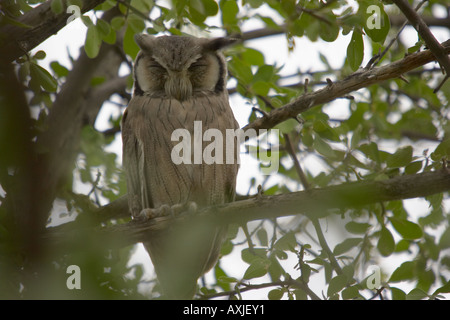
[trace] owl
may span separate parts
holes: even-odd
[[[194,136],[202,135],[209,129],[217,129],[225,138],[227,129],[235,130],[239,128],[229,104],[226,86],[227,78],[226,60],[220,50],[234,42],[234,39],[224,38],[209,39],[186,36],[163,36],[157,37],[140,33],[134,38],[140,49],[134,64],[134,92],[122,120],[123,164],[127,183],[129,208],[133,217],[148,217],[164,208],[198,208],[226,203],[234,200],[239,163],[237,148],[232,156],[233,161],[221,162],[194,161],[194,154],[184,154],[184,158],[192,161],[173,161],[173,148],[180,142],[173,139],[173,131],[181,129],[190,134],[191,140],[186,142],[194,142]],[[217,261],[226,228],[197,221],[175,224],[148,236],[144,245],[151,258],[164,297],[170,299],[191,299],[195,292],[198,278],[213,267]],[[211,142],[201,141],[201,152]],[[218,145],[225,149],[225,140]],[[193,132],[200,128],[201,132]]]

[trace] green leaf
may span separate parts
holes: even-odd
[[[389,32],[390,28],[390,21],[388,16],[384,9],[384,6],[380,3],[377,5],[372,8],[376,9],[368,13],[366,12],[366,22],[364,25],[364,30],[367,35],[374,41],[383,44]]]
[[[359,290],[356,286],[351,286],[347,288],[346,287],[343,291],[342,289],[342,298],[346,300],[354,299],[360,297]]]
[[[275,250],[275,254],[271,255],[269,259],[270,263],[268,270],[269,275],[272,280],[272,281],[279,280],[281,276],[285,274],[285,272],[283,268],[280,264],[278,260],[278,259],[282,260],[286,260],[281,258],[280,259],[280,254],[284,254],[287,256],[285,252],[279,250]]]
[[[333,251],[334,255],[338,256],[356,247],[361,243],[363,239],[361,238],[347,238],[349,239],[345,239],[342,243],[336,245]]]
[[[392,225],[399,234],[405,239],[411,240],[420,238],[424,235],[423,234],[421,227],[418,225],[405,219],[399,219],[394,217],[390,217],[389,219]]]
[[[188,4],[189,12],[189,18],[193,23],[197,25],[201,25],[205,20],[207,18],[206,11],[202,0],[190,0]]]
[[[287,251],[296,252],[295,248],[297,245],[297,243],[294,232],[288,232],[275,242],[274,247],[275,248],[283,251]]]
[[[352,70],[355,71],[359,68],[363,60],[364,54],[364,45],[362,35],[360,32],[355,29],[353,32],[351,40],[347,48],[347,60]]]
[[[232,59],[229,64],[229,69],[238,80],[243,82],[243,84],[247,84],[251,82],[253,79],[253,74],[250,65],[248,64],[244,61],[240,59]]]
[[[417,41],[415,45],[411,47],[409,47],[407,51],[409,55],[410,54],[411,54],[415,52],[419,51],[420,48],[424,45],[424,41],[420,40],[422,41]]]
[[[408,174],[414,174],[418,172],[422,169],[423,163],[423,161],[414,161],[416,162],[412,162],[405,167],[405,173]]]
[[[88,27],[84,49],[88,57],[92,59],[96,57],[98,55],[100,48],[102,42],[100,33],[98,29],[95,25],[91,25],[93,26]]]
[[[407,261],[407,262],[402,263],[392,274],[389,280],[389,282],[397,282],[409,280],[412,280],[414,275],[415,262],[411,261]]]
[[[262,228],[257,231],[256,235],[259,241],[262,246],[267,246],[268,244],[268,238],[267,231],[263,228]]]
[[[380,237],[377,244],[377,248],[381,255],[385,256],[386,257],[390,255],[394,252],[395,248],[395,242],[393,237],[391,233],[387,228],[383,226],[380,233]]]
[[[244,4],[248,4],[253,8],[255,9],[261,6],[264,2],[265,1],[259,0],[244,0],[243,2]]]
[[[321,21],[319,21],[320,28],[319,33],[320,37],[325,41],[328,42],[332,42],[336,40],[339,34],[340,29],[338,25],[336,23],[336,18],[332,12],[331,11],[323,18],[327,18],[328,23]]]
[[[102,39],[109,35],[111,28],[109,23],[102,19],[98,19],[96,25],[100,35]]]
[[[319,137],[321,136],[315,135],[313,146],[316,151],[324,156],[332,159],[336,157],[336,155],[334,151],[330,146],[330,145],[323,140],[323,139]]]
[[[450,248],[450,228],[447,228],[443,233],[440,238],[439,242],[439,246],[441,249]]]
[[[264,96],[262,97],[267,96],[271,87],[271,84],[267,82],[262,81],[258,81],[254,83],[253,83],[251,88],[253,93],[257,95]]]
[[[57,82],[49,72],[45,69],[38,65],[34,63],[30,63],[30,72],[31,78],[37,82],[43,89],[48,91],[51,92],[56,92],[57,86]]]
[[[127,54],[133,59],[135,59],[140,49],[138,45],[136,43],[134,39],[135,32],[134,32],[132,26],[128,25],[125,32],[123,43],[123,48],[126,54]]]
[[[123,16],[117,16],[112,19],[110,23],[112,28],[117,31],[117,30],[121,29],[124,25],[125,24],[125,20]]]
[[[346,230],[351,233],[356,234],[365,234],[366,232],[371,226],[369,223],[360,223],[352,221],[349,221],[345,226]]]
[[[420,300],[428,297],[428,294],[422,290],[418,288],[414,288],[416,289],[412,289],[406,296],[406,300]]]
[[[221,256],[225,256],[231,253],[232,252],[234,247],[232,242],[228,239],[227,240],[226,239],[221,247],[220,254]]]
[[[36,52],[33,57],[36,59],[41,60],[45,58],[46,56],[46,55],[45,51],[40,50]]]
[[[128,25],[135,33],[139,33],[143,31],[145,28],[145,23],[142,18],[138,17],[135,15],[130,15],[127,20],[128,24]]]
[[[276,76],[276,71],[273,66],[267,65],[263,65],[259,66],[257,71],[254,76],[254,81],[263,81],[270,82],[275,80],[277,80],[273,78]],[[254,65],[255,62],[249,62],[249,64]]]
[[[314,131],[324,138],[327,139],[334,141],[340,141],[339,135],[337,134],[335,129],[330,126],[326,121],[320,119],[315,121],[314,120],[313,127]]]
[[[271,260],[258,258],[258,259],[253,260],[252,262],[245,272],[244,276],[242,277],[245,279],[251,279],[261,277],[267,274],[270,265],[270,261]]]
[[[391,292],[392,296],[392,300],[405,300],[406,298],[406,293],[400,289],[394,287],[390,287]]]
[[[237,17],[239,12],[239,8],[237,4],[237,1],[231,0],[226,0],[219,3],[221,3],[222,21],[225,26],[230,25],[236,25],[237,23]]]
[[[308,300],[308,296],[305,292],[305,291],[298,289],[296,290],[294,290],[294,292],[296,300]]]
[[[436,280],[436,277],[433,271],[429,269],[428,269],[421,272],[418,272],[417,277],[418,281],[417,282],[417,288],[418,288],[427,292],[428,292],[430,288]]]
[[[408,146],[397,150],[394,154],[388,156],[386,160],[386,162],[387,166],[392,168],[403,167],[409,164],[412,160],[413,150],[411,146]]]
[[[115,44],[116,42],[116,31],[111,28],[109,33],[105,36],[102,38],[103,42],[110,44]]]
[[[81,19],[85,26],[89,28],[89,27],[94,26],[94,24],[89,16],[82,15],[80,18]]]
[[[204,15],[205,13],[205,9],[203,4],[201,0],[190,0],[189,2],[189,6],[190,8],[195,10],[200,14]]]
[[[450,293],[450,281],[447,281],[447,283],[441,287],[434,291],[433,295],[436,295],[440,293]]]
[[[339,275],[331,279],[327,290],[327,296],[329,297],[337,293],[343,289],[347,284],[347,276],[345,275]]]
[[[251,248],[246,248],[241,251],[241,259],[245,262],[249,264],[251,264],[254,260],[259,259],[266,259],[267,250],[262,248],[255,248],[249,249]]]
[[[443,157],[448,159],[450,156],[450,139],[447,139],[443,141],[436,147],[435,151],[431,154],[431,156],[432,160],[437,161],[441,161]]]
[[[255,49],[251,48],[245,48],[245,50],[240,54],[242,59],[247,62],[251,65],[262,66],[265,64],[265,59],[263,54],[259,51]]]
[[[203,4],[205,13],[205,15],[209,16],[213,16],[217,15],[219,8],[215,0],[203,0]]]
[[[396,245],[395,252],[403,252],[408,251],[411,243],[409,240],[401,239]]]
[[[223,291],[224,290],[227,291],[231,289],[230,283],[235,283],[238,281],[232,277],[228,277],[224,270],[220,267],[218,263],[214,268],[214,275],[217,280],[217,285],[221,287]]]
[[[236,283],[239,281],[235,278],[233,277],[223,276],[219,276],[221,277],[217,279],[224,283]]]
[[[272,289],[268,294],[269,301],[270,300],[281,300],[284,294],[284,291],[279,289]]]
[[[51,9],[53,13],[58,14],[62,13],[63,11],[63,1],[61,0],[52,0],[51,5]]]
[[[280,25],[274,21],[271,17],[264,16],[257,14],[254,16],[262,20],[266,25],[268,27],[275,30],[279,30],[280,29]]]
[[[291,118],[278,124],[273,128],[281,131],[281,133],[286,134],[291,133],[294,128],[298,126],[299,123],[295,120]]]

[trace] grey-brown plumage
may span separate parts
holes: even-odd
[[[222,132],[225,146],[226,129],[239,129],[229,105],[226,84],[227,71],[225,59],[219,50],[233,41],[225,38],[210,39],[179,36],[168,36],[156,37],[142,34],[135,37],[141,50],[136,59],[134,70],[135,84],[134,94],[122,119],[123,163],[126,175],[130,211],[134,217],[142,216],[146,208],[158,208],[194,202],[201,207],[229,202],[234,199],[236,179],[238,169],[237,152],[233,155],[234,160],[233,164],[204,164],[174,163],[171,157],[173,148],[180,141],[172,141],[172,133],[177,129],[187,129],[194,138],[194,121],[201,121],[202,131],[213,128],[218,129]],[[212,268],[217,261],[225,229],[192,223],[182,226],[171,227],[151,237],[144,244],[150,255],[165,297],[170,298],[190,298],[194,294],[197,280],[202,274]],[[204,141],[203,148],[210,143]]]

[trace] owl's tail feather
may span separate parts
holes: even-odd
[[[169,299],[182,300],[192,299],[195,293],[198,279],[202,274],[208,271],[214,266],[218,259],[222,242],[226,233],[226,228],[214,226],[207,223],[202,223],[197,222],[185,222],[179,225],[173,226],[157,235],[152,236],[144,245],[150,256],[163,292],[163,298]]]

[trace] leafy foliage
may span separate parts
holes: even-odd
[[[231,226],[228,237],[222,249],[220,261],[199,288],[198,294],[206,298],[225,296],[238,299],[255,296],[271,299],[372,299],[378,297],[397,299],[427,299],[439,298],[450,292],[450,247],[449,214],[445,206],[446,194],[437,194],[421,199],[429,206],[420,214],[405,201],[393,201],[362,207],[338,209],[316,224],[301,216],[249,223],[244,226]],[[366,57],[382,52],[394,38],[394,44],[381,59],[384,65],[399,60],[406,54],[424,49],[421,41],[410,47],[402,37],[395,39],[400,26],[390,24],[387,16],[396,15],[394,6],[375,0],[358,1],[358,5],[351,5],[345,1],[174,0],[170,2],[147,0],[116,1],[106,0],[81,18],[86,28],[84,51],[90,59],[98,57],[102,46],[114,44],[121,53],[127,69],[139,50],[132,37],[139,32],[205,35],[222,30],[233,36],[246,35],[247,23],[263,26],[262,31],[274,30],[286,38],[286,47],[272,49],[294,51],[300,38],[323,44],[332,51],[339,39],[347,39],[346,58],[338,69],[333,68],[328,61],[333,52],[319,53],[324,70],[286,70],[282,61],[270,64],[264,51],[243,43],[228,49],[231,96],[239,96],[242,108],[248,107],[248,121],[290,102],[306,90],[313,91],[326,85],[326,78],[341,79],[362,68]],[[439,68],[428,65],[407,74],[408,82],[398,79],[378,83],[357,92],[342,103],[316,106],[279,125],[280,167],[276,175],[270,177],[252,176],[247,189],[253,192],[260,182],[266,195],[279,194],[308,188],[329,186],[354,181],[381,181],[393,177],[440,169],[450,155],[450,125],[447,111],[450,97],[450,80],[436,94],[432,91],[441,77]],[[2,172],[0,194],[0,298],[93,298],[116,299],[157,297],[159,289],[152,276],[148,276],[141,264],[128,265],[136,245],[118,249],[108,243],[91,243],[89,234],[74,248],[53,251],[44,258],[37,279],[24,277],[26,260],[14,236],[15,224],[8,193],[15,174],[11,168]],[[120,130],[120,115],[129,98],[129,93],[115,97],[114,107],[119,111],[107,121],[110,129],[101,132],[92,120],[84,124],[79,137],[79,145],[71,174],[58,191],[49,227],[75,219],[80,230],[128,222],[129,217],[96,220],[92,218],[97,209],[126,193],[119,157],[112,147],[119,137],[114,134]],[[40,50],[16,60],[17,77],[24,87],[33,116],[31,126],[33,140],[48,129],[48,119],[62,86],[72,73],[81,71],[60,61],[50,61],[48,70],[41,62],[47,54]],[[18,18],[34,8],[39,1],[8,1],[0,26],[19,25]],[[73,263],[82,269],[82,291],[66,289],[66,268]],[[368,286],[368,266],[380,266],[381,272],[378,288]],[[428,1],[424,6],[424,17],[444,8],[445,1]],[[65,6],[74,1],[52,0],[51,9],[56,15],[65,11]],[[90,88],[94,90],[114,79],[101,76],[91,78]],[[309,183],[304,184],[295,165],[297,160]],[[380,19],[380,28],[368,28],[368,20]],[[40,289],[43,283],[54,283],[44,296]],[[372,5],[379,9],[379,15],[373,16],[368,10]],[[103,13],[117,9],[113,17],[105,19]],[[295,146],[295,160],[288,150],[288,144]],[[326,284],[318,291],[315,286],[319,280]],[[39,144],[33,144],[39,154],[45,154],[46,150],[39,150]],[[104,108],[111,107],[110,101],[102,101]],[[249,112],[256,106],[261,112]],[[257,152],[249,154],[259,160]],[[340,117],[342,108],[348,113]]]

